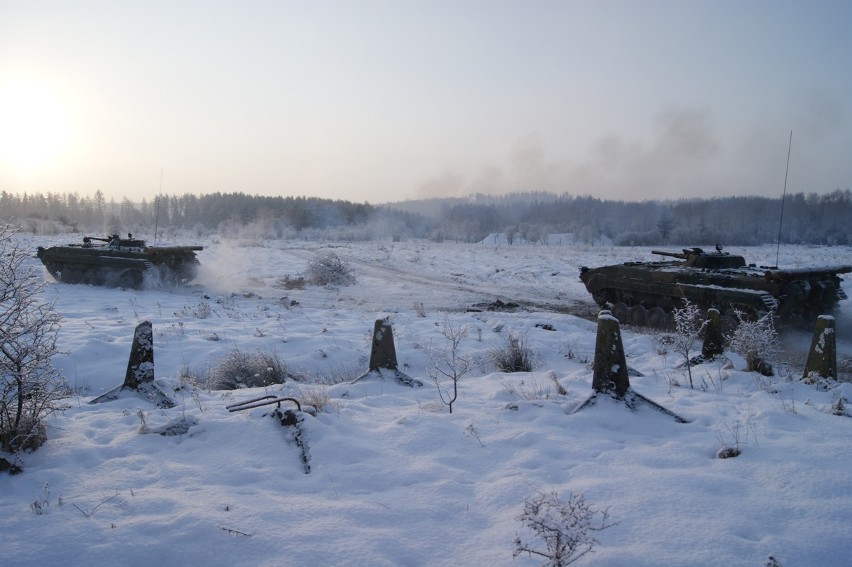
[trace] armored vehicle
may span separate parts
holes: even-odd
[[[809,323],[822,314],[829,314],[838,301],[848,298],[840,286],[842,279],[837,275],[852,272],[852,266],[834,266],[793,269],[748,265],[742,256],[725,253],[718,244],[715,252],[706,252],[700,248],[684,248],[682,253],[651,251],[658,255],[675,259],[666,261],[632,262],[595,268],[582,267],[579,277],[600,307],[609,307],[616,318],[625,323],[663,328],[671,326],[673,310],[683,306],[684,298],[702,309],[717,308],[729,324],[734,324],[738,310],[745,319],[753,319],[772,311],[781,322]]]
[[[203,246],[147,246],[144,240],[135,239],[129,233],[126,239],[113,235],[106,238],[84,237],[82,244],[71,244],[46,248],[38,247],[37,256],[56,280],[65,283],[83,283],[110,287],[141,288],[147,279],[168,283],[181,283],[194,279],[199,263],[194,252],[202,250]]]

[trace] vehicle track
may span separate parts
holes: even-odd
[[[573,299],[551,288],[543,291],[527,286],[505,287],[486,282],[467,283],[462,281],[466,276],[459,272],[444,274],[428,273],[421,264],[412,264],[418,271],[407,270],[397,265],[390,265],[381,260],[371,261],[358,258],[346,258],[346,262],[354,268],[360,278],[371,278],[377,280],[376,286],[380,286],[382,282],[392,282],[397,286],[401,281],[427,290],[437,291],[463,301],[467,306],[460,309],[475,309],[478,304],[492,304],[498,300],[515,303],[523,308],[551,312],[569,314],[589,319],[595,319],[599,309],[590,298],[586,300]],[[314,258],[318,251],[308,248],[296,247],[283,249],[287,252],[291,252],[308,261]],[[441,309],[458,310],[458,306],[442,305]],[[425,296],[416,290],[410,290],[413,297]],[[459,299],[459,294],[470,295]]]

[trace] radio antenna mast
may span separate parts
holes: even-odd
[[[163,170],[161,166],[161,174],[160,181],[159,192],[155,200],[156,200],[155,226],[154,243],[156,246],[157,242],[158,222],[159,216],[160,200],[160,196],[162,192]]]
[[[787,160],[785,174],[784,187],[782,197],[780,218],[779,219],[779,225],[777,241],[776,258],[775,266],[777,268],[779,264],[781,231],[783,220],[784,204],[786,195],[786,191],[789,167],[793,131],[791,129],[789,139]]]

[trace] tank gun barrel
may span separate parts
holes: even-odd
[[[87,236],[83,238],[83,243],[87,243],[93,240],[96,241],[106,242],[110,242],[112,240],[111,236],[110,238],[95,237]]]
[[[676,258],[681,259],[687,259],[687,254],[685,253],[672,252],[664,251],[652,250],[651,253],[657,255]]]

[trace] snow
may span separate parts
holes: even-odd
[[[691,367],[696,387],[690,390],[678,356],[665,349],[650,330],[621,328],[632,389],[689,421],[685,424],[643,405],[634,411],[604,396],[578,413],[571,412],[590,397],[597,311],[579,279],[579,267],[648,259],[650,248],[464,244],[418,242],[343,244],[274,241],[229,243],[213,239],[203,244],[201,277],[189,288],[132,291],[55,283],[43,273],[63,319],[57,365],[76,392],[48,422],[48,442],[34,453],[19,455],[24,473],[0,476],[0,544],[7,564],[24,565],[329,565],[541,565],[536,557],[512,557],[516,533],[534,541],[519,520],[526,499],[541,491],[583,494],[588,505],[608,511],[618,525],[594,535],[600,544],[579,563],[608,566],[763,565],[771,554],[783,565],[852,565],[852,453],[849,449],[852,419],[830,412],[838,397],[852,400],[852,383],[843,382],[826,391],[786,376],[800,377],[811,338],[809,332],[785,331],[782,350],[789,365],[772,378],[742,371],[746,363],[736,355]],[[273,352],[305,382],[226,392],[178,388],[182,372],[201,374],[232,350]],[[135,326],[146,319],[153,323],[156,383],[177,401],[175,408],[161,409],[132,394],[95,406],[86,402],[122,384]],[[426,373],[429,345],[442,346],[444,322],[471,328],[459,348],[475,362],[459,383],[459,394],[450,415]],[[291,432],[270,416],[272,406],[230,413],[226,406],[268,394],[299,399],[327,398],[316,415],[302,414],[311,471],[306,475]],[[350,384],[367,370],[374,321],[387,317],[391,321],[400,371],[426,385],[412,389],[378,372]],[[282,289],[282,277],[303,275],[317,251],[332,251],[353,267],[355,285]],[[511,332],[524,334],[536,357],[533,373],[495,373],[487,356]],[[781,262],[799,268],[814,262],[852,262],[851,248],[784,247]],[[852,350],[849,300],[836,311],[837,350],[846,381]],[[516,312],[467,311],[472,306],[498,300],[522,305]],[[774,262],[774,246],[740,250],[750,262]],[[734,458],[714,459],[717,449],[738,444],[742,454]],[[33,250],[51,239],[29,237]]]

